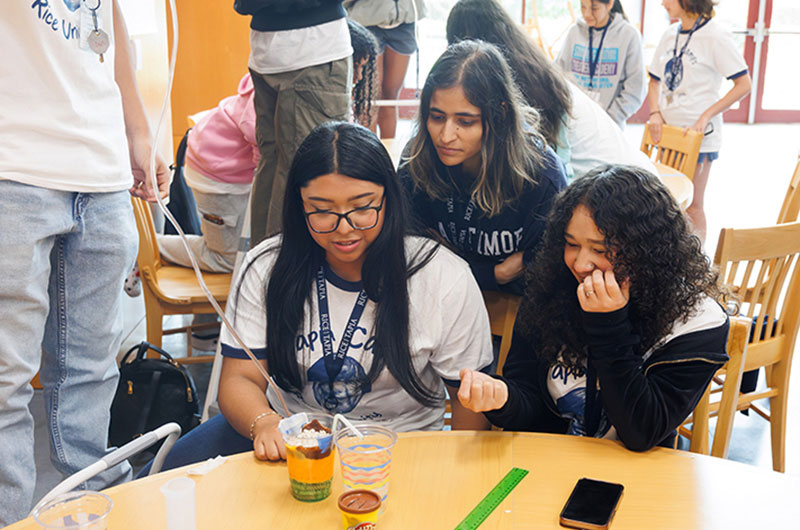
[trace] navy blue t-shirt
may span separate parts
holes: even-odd
[[[398,173],[409,197],[413,214],[422,226],[434,230],[468,262],[481,290],[510,292],[521,295],[525,281],[521,278],[504,285],[497,284],[494,273],[494,267],[516,252],[523,251],[526,266],[532,261],[535,248],[541,239],[549,212],[556,194],[566,186],[566,173],[563,163],[550,147],[545,148],[542,166],[535,173],[536,184],[527,184],[518,200],[507,206],[497,215],[490,217],[474,205],[470,198],[471,189],[452,189],[452,195],[443,200],[431,198],[422,189],[415,187],[407,166],[403,166]],[[437,170],[443,173],[449,169],[437,161]],[[460,168],[449,168],[453,172],[458,172]]]

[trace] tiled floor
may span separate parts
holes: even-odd
[[[759,125],[751,126],[730,124],[725,126],[725,139],[720,158],[713,166],[706,197],[706,210],[708,218],[708,231],[707,252],[713,256],[717,235],[721,227],[749,227],[766,225],[774,222],[800,150],[800,125]],[[731,459],[771,469],[771,455],[768,424],[756,415],[752,414],[748,417],[737,415],[730,451]],[[39,390],[31,406],[36,422],[37,498],[54,486],[61,478],[49,462],[49,444],[43,417],[43,399]],[[794,448],[800,446],[800,374],[800,370],[795,370],[790,398],[787,440],[787,473],[800,474],[800,455]],[[122,353],[145,338],[144,307],[142,297],[132,299],[126,297],[124,310],[125,316],[125,336],[121,349]],[[193,365],[191,369],[200,393],[204,397],[211,365]],[[185,336],[175,335],[165,337],[164,346],[168,352],[185,352]],[[626,128],[626,135],[635,146],[640,142],[642,125]],[[399,128],[399,138],[408,138],[411,133],[411,122],[402,121]]]

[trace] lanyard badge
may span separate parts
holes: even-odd
[[[108,50],[110,46],[110,37],[102,28],[102,18],[99,12],[101,5],[101,0],[81,0],[80,32],[81,36],[80,45],[82,49],[88,49],[97,54],[101,63],[104,62],[104,55]]]
[[[693,26],[689,31],[686,41],[678,53],[678,45],[680,33],[680,27],[677,32],[672,57],[667,63],[665,69],[664,83],[669,92],[666,97],[668,105],[672,103],[674,90],[681,84],[683,73],[682,58],[690,42],[694,32],[696,31],[705,19],[702,17],[698,17]]]
[[[593,81],[598,63],[599,63],[604,39],[611,21],[609,21],[603,29],[603,30],[596,54],[592,58],[593,38],[593,28],[589,27],[589,48],[588,52],[589,66],[589,87],[590,89],[594,88]]]
[[[334,353],[326,282],[324,268],[320,267],[316,280],[316,286],[320,326],[320,338],[322,347],[324,364],[329,382],[329,391],[324,400],[324,406],[330,413],[338,410],[339,402],[334,393],[334,381],[340,372],[350,346],[352,338],[365,308],[368,298],[364,288],[360,291],[336,351]]]

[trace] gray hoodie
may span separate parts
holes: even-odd
[[[602,29],[592,29],[592,45],[594,50],[591,56],[593,60],[599,44],[602,38],[602,48],[590,89],[590,64],[588,51],[589,43],[589,28],[584,20],[579,20],[569,29],[556,61],[563,71],[568,74],[574,83],[588,94],[622,127],[625,121],[640,108],[646,93],[645,71],[643,61],[641,38],[638,30],[621,16],[615,14],[609,21],[604,39]]]

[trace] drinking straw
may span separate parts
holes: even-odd
[[[353,432],[354,432],[359,439],[363,439],[364,435],[345,417],[341,414],[336,414],[333,421],[332,432],[335,434],[337,431],[337,426],[340,421],[348,428]]]

